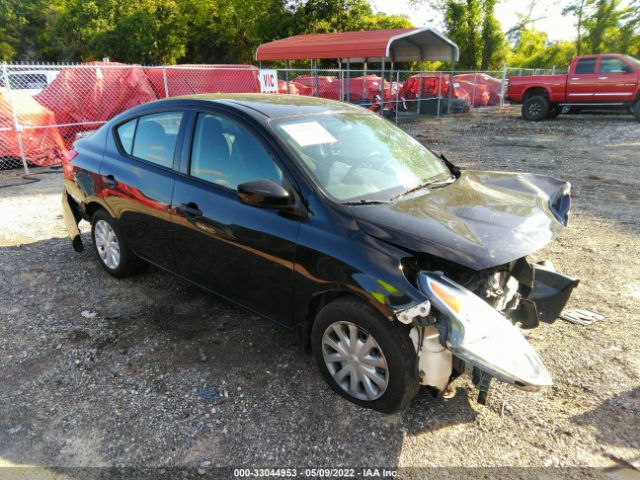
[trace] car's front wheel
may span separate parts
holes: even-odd
[[[396,411],[406,406],[419,390],[416,367],[416,354],[407,327],[396,322],[391,322],[383,317],[371,307],[360,301],[351,298],[337,300],[328,304],[319,313],[312,327],[312,347],[316,361],[325,379],[334,391],[358,405],[387,413]]]
[[[92,227],[91,232],[93,244],[99,261],[103,268],[110,274],[116,277],[121,278],[129,276],[135,272],[136,262],[132,255],[128,250],[120,229],[116,221],[105,210],[97,210],[92,217]]]

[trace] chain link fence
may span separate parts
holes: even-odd
[[[22,168],[28,175],[30,167],[57,165],[74,142],[84,132],[94,130],[116,115],[137,105],[164,98],[203,93],[252,93],[261,91],[260,70],[253,65],[202,65],[150,66],[130,65],[111,62],[90,62],[82,64],[2,64],[0,71],[0,170]],[[502,106],[505,102],[506,80],[513,75],[551,74],[555,71],[506,68],[499,71],[475,72],[422,72],[397,70],[349,69],[277,69],[277,93],[320,97],[348,102],[376,112],[397,123],[425,115],[437,116],[470,112],[478,108]]]

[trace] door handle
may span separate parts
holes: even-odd
[[[580,80],[580,77],[573,77],[569,79],[572,81]]]
[[[181,204],[178,209],[179,213],[185,216],[188,220],[192,220],[203,215],[203,213],[194,202],[190,202],[185,204]]]
[[[113,175],[109,174],[111,175],[102,176],[102,179],[103,183],[108,187],[106,188],[112,189],[116,187],[117,183],[117,182]]]
[[[606,76],[602,76],[597,78],[599,79],[597,80],[605,80],[609,78]]]

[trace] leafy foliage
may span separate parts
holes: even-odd
[[[375,13],[367,0],[0,0],[0,60],[23,60],[88,61],[108,57],[114,61],[151,64],[172,63],[253,63],[256,47],[264,42],[297,34],[390,28],[404,28],[412,26],[408,16]],[[532,12],[537,0],[528,0],[528,13],[520,15],[517,25],[507,27],[506,35],[493,12],[501,5],[500,0],[411,0],[414,4],[441,12],[446,34],[460,46],[461,59],[456,66],[461,69],[500,69],[505,62],[515,66],[545,68],[553,67],[564,68],[574,54],[613,52],[626,53],[636,57],[640,55],[640,0],[564,0],[564,15],[576,24],[577,36],[574,42],[550,42],[545,34],[536,31]],[[451,67],[448,63],[436,62],[413,67],[445,69]]]

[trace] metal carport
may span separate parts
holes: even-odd
[[[435,29],[426,27],[420,28],[379,30],[299,35],[262,44],[256,51],[256,61],[319,59],[338,59],[342,61],[361,62],[401,62],[435,60],[454,62],[458,60],[459,53],[458,46]]]
[[[385,62],[391,62],[391,73],[395,62],[429,61],[447,61],[453,64],[459,59],[459,50],[457,45],[437,30],[427,27],[421,28],[395,29],[298,35],[260,45],[256,52],[256,60],[260,63],[264,61],[286,61],[288,81],[289,60],[311,60],[312,68],[316,69],[318,59],[338,59],[341,68],[344,61],[349,71],[351,62],[365,63],[365,71],[367,62],[380,62],[382,82],[381,89],[381,98],[384,99]]]

